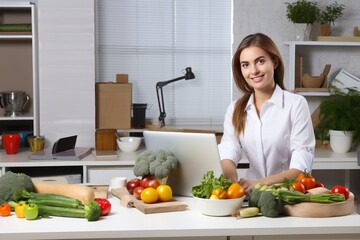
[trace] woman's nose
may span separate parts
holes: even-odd
[[[256,65],[254,64],[253,66],[252,64],[250,68],[252,69],[250,69],[252,74],[254,74],[258,73],[259,70],[258,69]]]

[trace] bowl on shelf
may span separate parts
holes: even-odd
[[[120,150],[124,152],[131,152],[136,151],[139,147],[141,143],[141,138],[139,137],[121,137],[117,139],[117,143]]]
[[[319,76],[310,76],[309,74],[305,73],[302,77],[302,79],[303,87],[308,88],[320,88],[322,85],[324,81],[324,75],[322,74]]]
[[[234,211],[239,209],[242,205],[245,198],[245,196],[241,198],[229,199],[209,199],[194,197],[194,198],[197,208],[202,214],[210,216],[226,216],[231,215]]]

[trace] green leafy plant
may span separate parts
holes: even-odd
[[[336,20],[342,16],[343,14],[343,10],[345,9],[345,5],[343,4],[339,4],[336,2],[333,3],[325,7],[325,9],[321,11],[321,9],[318,13],[317,17],[317,21],[321,24],[334,24]]]
[[[331,95],[327,97],[321,102],[320,107],[319,117],[320,123],[315,129],[316,138],[322,140],[328,139],[328,131],[332,129],[333,130],[344,131],[354,131],[353,141],[356,145],[360,143],[360,92],[357,87],[347,88],[341,89],[331,84],[329,88],[330,94]]]
[[[317,17],[319,14],[319,9],[316,2],[309,1],[305,0],[299,0],[297,1],[292,3],[286,2],[287,8],[286,17],[287,15],[288,20],[294,23],[305,23],[310,24],[314,23],[317,19]]]

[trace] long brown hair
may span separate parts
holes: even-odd
[[[246,81],[243,76],[240,65],[240,55],[242,51],[246,48],[253,46],[259,47],[268,53],[273,61],[277,61],[278,65],[274,72],[274,79],[276,84],[280,86],[280,88],[285,89],[283,81],[284,79],[284,65],[282,60],[281,55],[275,43],[267,35],[260,33],[257,33],[246,36],[239,45],[233,57],[232,62],[233,75],[236,85],[244,94],[241,98],[237,100],[233,114],[232,121],[237,135],[243,132],[245,127],[247,112],[246,114],[245,108],[250,97],[254,90]]]

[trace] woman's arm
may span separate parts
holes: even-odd
[[[244,178],[239,179],[239,183],[245,190],[247,192],[251,189],[258,183],[262,183],[268,185],[279,183],[283,182],[284,178],[291,179],[295,178],[303,171],[301,171],[298,169],[293,168],[291,169],[290,169],[281,173],[276,174],[263,178],[256,180],[252,180]]]
[[[221,162],[221,164],[224,176],[234,182],[237,182],[238,180],[238,175],[236,169],[236,165],[233,160],[227,159],[223,159]]]

